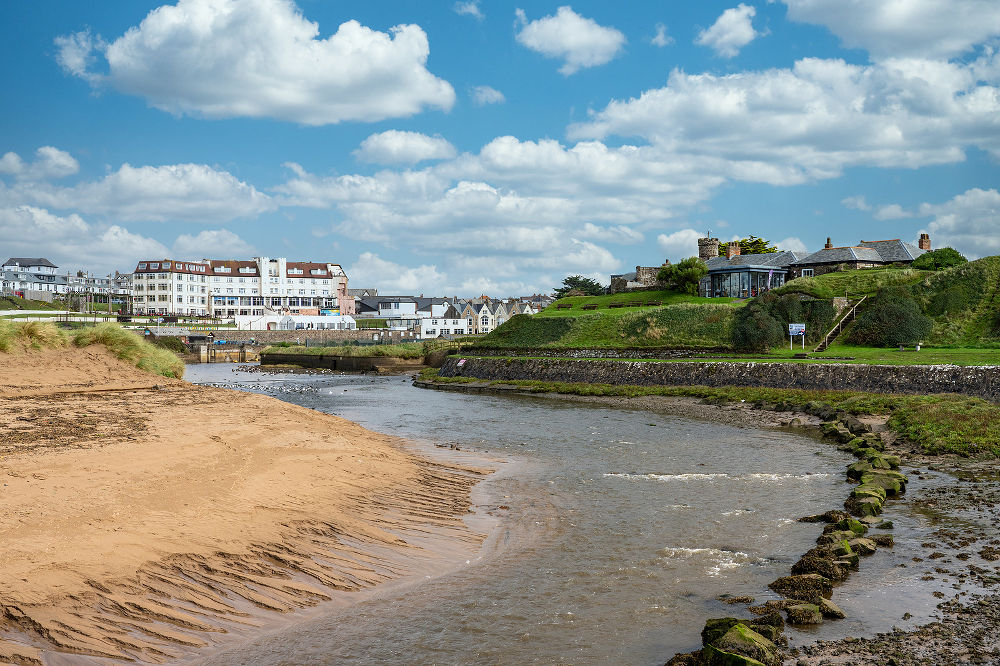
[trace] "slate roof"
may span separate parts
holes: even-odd
[[[884,261],[892,263],[899,262],[910,262],[926,252],[916,246],[898,239],[890,239],[892,240],[872,241],[860,241],[859,246],[875,249]]]
[[[710,258],[706,264],[710,272],[740,267],[785,268],[805,257],[806,253],[787,251],[780,252],[737,255],[730,259],[722,256]]]
[[[38,266],[56,268],[58,267],[45,258],[34,258],[10,257],[2,266],[16,265],[15,264],[21,267]]]
[[[633,272],[622,274],[613,275],[609,276],[613,279],[616,278],[622,278],[629,282],[635,281],[636,277],[637,277],[637,273],[633,271]]]
[[[881,263],[887,263],[875,248],[855,246],[853,247],[843,247],[825,248],[792,263],[798,266],[819,264],[842,263],[859,261]]]

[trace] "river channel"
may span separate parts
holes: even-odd
[[[705,618],[742,612],[715,599],[720,595],[751,595],[759,602],[774,597],[766,588],[812,546],[822,526],[796,522],[795,517],[839,507],[848,493],[843,473],[851,458],[814,438],[793,431],[739,427],[647,410],[530,396],[484,396],[413,388],[408,377],[255,373],[228,364],[188,365],[186,380],[260,393],[345,418],[372,430],[410,439],[426,450],[454,446],[507,462],[481,484],[477,498],[502,516],[487,553],[422,582],[371,595],[347,608],[320,609],[303,621],[202,659],[210,664],[473,663],[661,664],[674,653],[698,648]],[[928,620],[934,613],[933,584],[914,582],[914,572],[904,566],[931,525],[900,501],[889,509],[897,527],[897,545],[867,559],[860,573],[838,588],[834,598],[850,616],[807,633],[791,632],[792,643],[880,631]]]

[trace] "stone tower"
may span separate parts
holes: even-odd
[[[699,259],[704,262],[719,256],[719,246],[720,242],[718,238],[706,237],[708,238],[700,238],[697,240],[699,249]]]

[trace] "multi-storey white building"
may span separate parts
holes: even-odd
[[[220,317],[257,316],[268,314],[320,314],[322,310],[353,315],[353,300],[346,297],[347,277],[340,265],[308,262],[289,262],[284,258],[258,257],[248,261],[230,260],[175,261],[169,260],[138,262],[133,279],[134,309],[137,314],[207,315]]]

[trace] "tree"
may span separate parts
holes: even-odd
[[[563,280],[563,286],[555,289],[555,298],[561,298],[570,295],[570,292],[577,291],[582,295],[589,295],[593,296],[605,294],[605,288],[595,280],[578,275],[569,276]]]
[[[778,252],[778,248],[765,239],[750,235],[749,237],[739,240],[740,254],[761,254]],[[725,256],[730,243],[726,242],[719,245],[719,256]]]
[[[873,304],[857,319],[852,328],[849,341],[859,345],[878,347],[888,347],[921,342],[931,332],[932,320],[921,312],[920,306],[910,296],[909,291],[905,288],[885,288],[880,290]]]
[[[949,247],[945,247],[934,251],[927,252],[922,255],[913,261],[912,266],[914,268],[924,270],[939,270],[962,264],[967,263],[967,259],[955,249]]]
[[[669,290],[692,295],[697,295],[699,282],[707,273],[707,266],[697,257],[689,257],[675,264],[670,264],[662,267],[657,275],[658,280],[666,284]]]

